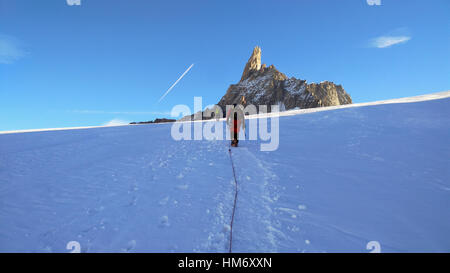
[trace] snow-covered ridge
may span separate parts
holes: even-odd
[[[280,112],[278,116],[289,116],[303,114],[313,113],[322,111],[326,111],[345,108],[359,107],[377,105],[385,104],[404,103],[409,103],[432,100],[441,99],[450,97],[450,90],[446,91],[422,95],[416,96],[393,99],[372,102],[362,103],[357,103],[344,105],[324,107],[312,108],[305,109],[289,110],[284,112]],[[49,131],[70,130],[85,129],[96,128],[113,127],[111,126],[87,126],[83,127],[77,127],[55,128],[32,129],[22,130],[4,131],[0,131],[0,134],[23,133],[32,132]],[[273,113],[267,113],[269,114],[256,116],[256,115],[247,116],[246,118],[269,117],[277,115]],[[137,125],[114,125],[117,126],[139,126]],[[203,121],[195,121],[198,122],[205,122]]]
[[[69,127],[57,128],[53,128],[33,129],[20,130],[6,131],[0,131],[0,134],[22,133],[32,132],[51,131],[69,130],[86,129],[97,128],[112,127],[125,126],[129,126],[127,125],[104,125],[102,126],[94,126],[74,127]]]
[[[344,105],[323,107],[311,108],[304,109],[288,110],[284,112],[274,113],[269,113],[265,115],[255,115],[247,116],[246,118],[268,117],[275,116],[289,116],[303,114],[313,113],[317,112],[333,110],[347,108],[359,107],[379,105],[386,104],[405,103],[409,103],[441,99],[450,97],[450,90],[446,91],[428,94],[416,96],[385,100],[372,102],[360,103],[348,104]]]

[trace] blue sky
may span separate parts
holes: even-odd
[[[380,0],[357,0],[337,1],[333,0],[253,1],[246,0],[208,1],[81,0],[81,5],[68,5],[66,0],[33,1],[23,0],[0,0],[0,130],[102,125],[112,120],[141,121],[167,116],[175,104],[186,104],[193,108],[193,96],[202,96],[204,105],[217,103],[230,84],[237,83],[254,46],[259,45],[262,49],[262,61],[268,65],[273,64],[283,73],[312,82],[328,80],[342,85],[356,103],[450,90],[450,1]],[[192,68],[162,101],[157,101],[192,63]]]

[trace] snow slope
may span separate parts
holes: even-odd
[[[450,144],[450,97],[441,95],[438,99],[411,103],[381,104],[336,109],[305,114],[285,112],[280,119],[280,145],[277,151],[261,153],[259,141],[243,141],[240,148],[232,150],[239,190],[233,230],[233,252],[370,252],[366,248],[368,241],[378,241],[382,252],[450,252]],[[79,241],[82,252],[227,252],[230,219],[234,197],[234,183],[227,141],[174,141],[170,136],[171,123],[146,125],[0,134],[0,252],[68,252],[65,245],[70,241]]]

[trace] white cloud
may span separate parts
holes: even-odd
[[[373,6],[373,5],[377,5],[377,6],[381,5],[381,0],[366,0],[368,5]]]
[[[376,38],[371,41],[371,45],[372,47],[381,48],[386,48],[396,44],[405,43],[411,39],[411,37],[407,36],[381,36]]]
[[[170,115],[171,113],[172,112],[156,111],[111,111],[93,110],[73,110],[68,112],[83,114],[106,114],[125,115]]]
[[[27,54],[21,49],[18,41],[12,37],[7,36],[3,35],[0,35],[0,63],[6,64],[10,64],[23,57]]]
[[[101,125],[106,126],[115,126],[124,125],[128,125],[129,123],[130,122],[126,121],[119,119],[113,119]]]

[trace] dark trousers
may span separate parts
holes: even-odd
[[[234,143],[238,143],[239,139],[238,141],[238,132],[236,132],[232,130],[230,130],[230,134],[231,142]]]
[[[234,113],[234,114],[233,131],[231,132],[232,142],[233,143],[235,143],[237,145],[239,141],[238,138],[238,126],[237,117],[237,113]]]

